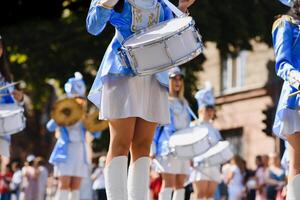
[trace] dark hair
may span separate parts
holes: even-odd
[[[1,47],[3,52],[1,56],[0,54],[0,72],[4,77],[6,81],[11,82],[13,79],[12,75],[10,71],[9,60],[8,62],[8,57],[6,49],[5,44],[2,37],[0,35],[0,49]]]
[[[294,19],[299,20],[300,20],[300,0],[294,0],[293,3],[293,5],[290,9],[287,14],[294,18]]]

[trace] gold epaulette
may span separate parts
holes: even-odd
[[[276,20],[273,24],[272,29],[272,34],[275,30],[276,29],[282,26],[283,22],[284,20],[285,22],[285,20],[294,24],[296,24],[294,20],[291,16],[287,15],[282,15],[281,17]]]

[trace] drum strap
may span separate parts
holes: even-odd
[[[190,107],[191,106],[187,105],[187,108],[189,112],[194,119],[194,120],[198,121],[198,119],[196,115]]]
[[[174,5],[168,0],[162,0],[171,11],[178,17],[183,17],[187,15],[188,14],[186,14],[181,11]]]
[[[116,29],[115,30],[115,35],[116,39],[120,42],[121,45],[123,43],[124,39],[123,35]]]

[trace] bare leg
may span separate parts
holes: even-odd
[[[73,190],[79,190],[80,188],[82,178],[80,177],[73,177],[71,178],[70,189]]]
[[[69,176],[60,176],[59,179],[59,181],[58,185],[59,189],[64,190],[68,190],[72,189],[70,188],[71,184],[70,186],[71,182],[71,177]]]
[[[187,176],[183,174],[177,174],[175,178],[176,179],[175,182],[176,182],[175,185],[175,189],[180,189],[184,188],[184,184]]]
[[[136,119],[131,117],[131,118],[111,120],[109,121],[110,133],[110,141],[109,150],[107,155],[106,166],[104,171],[106,192],[108,200],[128,200],[127,183],[127,165],[128,159],[127,159],[129,151],[130,145],[132,141]]]
[[[213,198],[215,193],[215,191],[217,187],[218,183],[213,181],[206,181],[208,182],[207,197],[209,198]]]
[[[202,198],[206,198],[206,191],[208,187],[207,182],[205,181],[197,181],[193,183],[194,194],[194,198],[198,199]]]
[[[157,126],[157,123],[149,122],[143,119],[139,118],[136,119],[136,120],[133,138],[132,143],[130,150],[131,154],[131,162],[137,161],[136,160],[141,157],[148,156],[149,156],[151,144],[152,142],[154,133]]]
[[[131,150],[131,161],[130,166],[128,172],[128,194],[129,200],[147,200],[149,195],[150,161],[149,154],[154,132],[157,125],[156,123],[150,122],[140,118],[137,118],[136,121],[133,139],[130,150]]]
[[[289,176],[288,178],[290,182],[293,178],[295,176],[299,174],[300,174],[300,138],[300,134],[298,133],[296,133],[291,135],[287,137],[289,145],[288,147],[288,151],[290,159],[290,161],[289,168],[290,166],[289,172]]]
[[[114,157],[121,156],[127,156],[129,151],[130,145],[132,141],[135,127],[136,119],[137,118],[132,118],[121,119],[111,120],[109,121],[110,135],[110,141],[108,155],[107,153],[106,166],[107,166]]]

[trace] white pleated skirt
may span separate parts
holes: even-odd
[[[11,143],[5,140],[0,138],[0,155],[4,156],[5,157],[9,157],[10,155],[9,148],[10,144]]]
[[[55,176],[65,176],[84,177],[88,177],[89,171],[88,165],[85,161],[84,152],[84,148],[85,148],[82,142],[76,142],[72,143],[68,143],[68,157],[65,163],[60,163],[54,166],[54,172]]]
[[[280,113],[280,115],[277,114],[275,118],[274,127],[276,127],[277,128],[273,129],[274,133],[279,137],[286,140],[287,136],[297,133],[295,132],[300,132],[300,111],[287,108],[284,108]]]
[[[201,181],[212,181],[220,183],[221,181],[221,176],[220,167],[218,166],[213,166],[211,167],[204,168],[200,171],[201,170],[195,169],[193,170],[190,176],[190,182]]]
[[[109,76],[107,81],[105,81],[102,89],[101,100],[100,119],[118,119],[132,117],[138,117],[150,122],[153,122],[164,125],[169,123],[169,112],[168,93],[167,88],[162,86],[156,79],[154,76],[146,76],[124,77],[117,77]]]
[[[171,156],[164,157],[160,157],[156,158],[156,159],[158,163],[154,163],[154,170],[158,172],[159,173],[178,174],[182,174],[189,175],[190,173],[190,167],[189,160],[179,159],[181,158],[176,157],[169,155]]]

